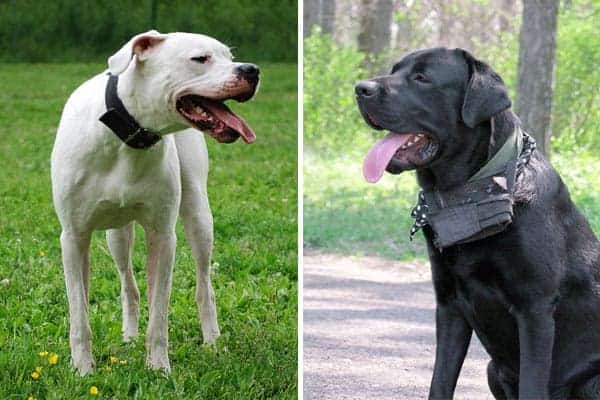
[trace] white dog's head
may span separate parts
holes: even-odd
[[[234,114],[222,101],[230,99],[242,102],[251,99],[257,90],[259,82],[259,68],[253,64],[233,62],[229,48],[215,39],[200,34],[180,33],[161,34],[154,30],[135,36],[115,54],[108,59],[109,70],[112,75],[131,75],[135,90],[131,90],[135,103],[148,105],[141,113],[160,115],[162,119],[166,118],[172,123],[179,123],[183,122],[207,133],[220,142],[231,143],[241,136],[245,142],[250,143],[256,139],[254,133],[241,117]]]

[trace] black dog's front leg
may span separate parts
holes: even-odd
[[[552,363],[552,353],[555,327],[553,315],[554,306],[545,304],[532,307],[525,311],[516,313],[519,335],[520,358],[519,387],[519,400],[527,399],[544,400],[549,398],[548,388]]]
[[[430,388],[429,399],[442,399],[447,400],[452,398],[454,393],[458,377],[466,355],[470,342],[472,334],[472,329],[459,311],[451,304],[438,304],[436,308],[436,336],[437,342],[435,363],[433,376]]]

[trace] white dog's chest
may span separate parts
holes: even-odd
[[[87,182],[83,182],[81,189],[86,193],[81,197],[85,199],[81,209],[83,213],[81,220],[92,229],[103,229],[118,228],[132,221],[138,221],[145,225],[150,225],[159,230],[164,226],[168,226],[177,215],[180,199],[180,178],[178,165],[175,161],[160,168],[153,168],[138,175],[129,173],[124,175],[122,171],[116,170],[104,177],[95,176]]]
[[[110,229],[119,228],[134,220],[140,219],[153,207],[143,202],[128,202],[124,203],[110,199],[99,199],[96,204],[91,205],[87,219],[90,229]]]
[[[126,150],[126,153],[117,152],[111,160],[98,155],[88,158],[87,164],[96,168],[72,170],[63,174],[57,173],[56,179],[61,181],[60,201],[57,202],[57,209],[62,221],[70,225],[76,230],[98,230],[119,228],[132,221],[136,221],[160,231],[173,224],[179,209],[181,189],[179,162],[174,144],[166,137],[166,143],[158,144],[159,148],[150,150]]]

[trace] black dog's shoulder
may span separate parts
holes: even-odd
[[[598,254],[600,254],[600,244],[587,220],[571,199],[569,191],[559,174],[543,154],[536,152],[532,155],[529,163],[524,169],[515,187],[515,211],[517,215],[516,222],[538,226],[539,223],[552,222],[552,226],[548,226],[549,232],[561,233],[562,237],[556,238],[565,241],[566,254],[569,258],[578,254],[585,254],[586,265],[599,267],[598,262]],[[532,216],[535,220],[531,221]]]

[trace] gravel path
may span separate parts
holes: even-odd
[[[428,267],[423,265],[393,262],[384,259],[367,257],[355,258],[326,255],[304,255],[304,400],[347,399],[426,399],[432,372],[435,351],[434,296]],[[485,371],[489,358],[474,337],[458,383],[455,399],[470,400],[493,399],[487,386]]]

